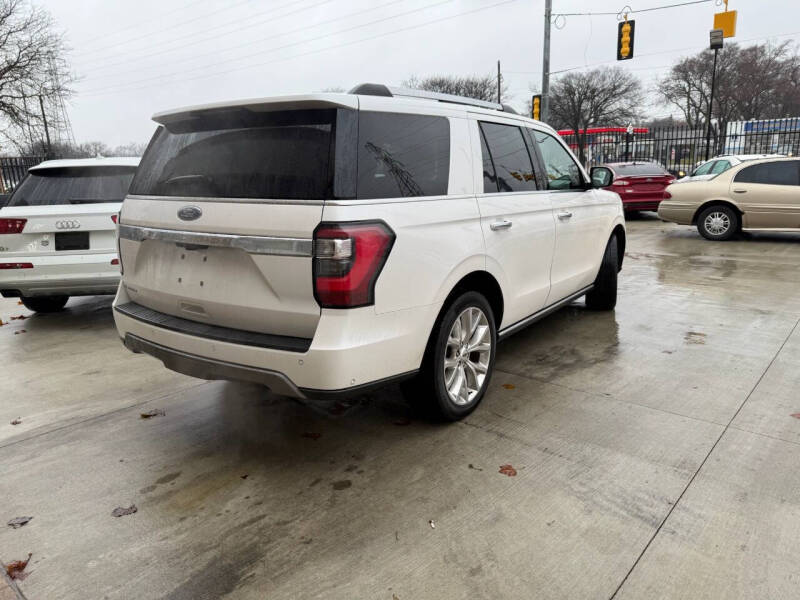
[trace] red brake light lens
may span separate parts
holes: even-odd
[[[395,239],[395,233],[382,221],[365,221],[349,223],[321,223],[314,232],[314,257],[313,272],[315,297],[322,308],[352,308],[374,304],[374,290],[377,279],[387,259]]]
[[[118,214],[113,214],[112,213],[111,218],[114,224],[117,224],[118,222]]]
[[[111,260],[110,264],[113,265],[119,265],[119,259],[117,258],[115,258]]]
[[[17,269],[29,269],[33,268],[33,263],[0,263],[0,270]]]
[[[0,234],[18,234],[22,232],[28,219],[0,218]]]
[[[662,199],[666,200],[672,198],[672,197],[671,193],[665,190],[663,193]]]

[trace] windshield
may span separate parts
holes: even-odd
[[[640,163],[636,164],[631,164],[613,165],[613,169],[617,174],[625,176],[652,175],[667,175],[668,173],[664,168],[657,164],[653,163]]]
[[[100,203],[123,202],[137,167],[115,166],[108,167],[70,167],[39,169],[31,171],[16,189],[7,204],[11,207]]]

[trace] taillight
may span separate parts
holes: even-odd
[[[0,234],[18,234],[22,232],[28,219],[0,218]]]
[[[112,213],[111,218],[114,224],[117,224],[118,222],[118,214],[113,214]]]
[[[314,255],[313,272],[315,297],[322,308],[351,308],[373,304],[375,283],[385,263],[395,239],[395,233],[382,221],[363,221],[348,223],[321,223],[314,232]]]
[[[33,263],[0,263],[0,270],[15,269],[29,269],[33,268]]]
[[[666,200],[671,198],[672,197],[671,193],[665,190],[663,193],[662,198],[662,199]]]
[[[110,264],[113,265],[119,265],[119,259],[117,258],[113,258],[115,259],[112,259]]]
[[[612,185],[617,186],[626,186],[630,185],[630,181],[624,180],[615,180]]]

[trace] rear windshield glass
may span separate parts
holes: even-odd
[[[667,175],[668,173],[664,168],[659,165],[652,163],[638,163],[640,164],[622,165],[613,165],[613,170],[618,174],[626,176],[649,175]]]
[[[139,170],[131,188],[131,193],[140,195],[319,200],[330,197],[332,186],[332,142],[337,110],[312,110],[259,113],[239,110],[213,114],[159,128],[141,162]]]
[[[31,171],[14,192],[9,201],[8,207],[102,203],[109,202],[121,202],[127,193],[135,172],[136,167],[75,167],[51,168]]]

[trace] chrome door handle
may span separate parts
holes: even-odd
[[[562,220],[571,218],[574,214],[572,212],[564,211],[566,212],[561,212],[557,215],[559,219],[563,219]]]
[[[746,193],[747,191],[748,190],[742,189],[733,189],[734,193]]]
[[[494,231],[508,229],[512,226],[512,221],[506,219],[502,219],[504,220],[497,221],[490,224],[490,229]]]

